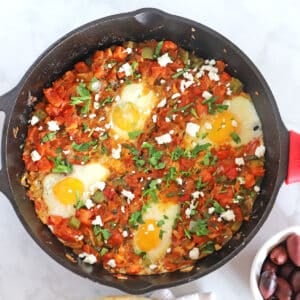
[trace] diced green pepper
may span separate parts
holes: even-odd
[[[190,58],[191,62],[191,67],[193,68],[197,68],[201,67],[204,63],[204,59],[202,58],[200,58],[196,56],[193,53],[193,56],[192,54]]]
[[[239,93],[242,91],[243,87],[243,85],[240,80],[234,77],[232,77],[230,83],[230,88],[231,90],[234,94]]]
[[[154,50],[152,48],[148,47],[144,47],[143,49],[142,47],[142,57],[145,59],[153,59]]]
[[[91,198],[93,201],[94,202],[98,204],[103,202],[105,199],[105,197],[102,191],[98,190],[97,190]]]
[[[75,229],[79,229],[81,224],[79,218],[78,220],[75,216],[71,216],[68,223],[69,226]]]
[[[187,65],[189,61],[189,52],[184,50],[180,48],[179,51],[179,55],[182,60],[185,66],[186,65]]]
[[[39,120],[41,120],[45,119],[47,115],[45,111],[40,109],[40,110],[35,111],[33,115],[39,118]]]

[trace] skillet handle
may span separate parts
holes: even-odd
[[[287,185],[288,184],[298,182],[300,182],[300,133],[297,133],[291,130],[289,133],[290,142],[289,143],[289,156],[288,169],[288,173],[285,181]]]
[[[5,194],[7,198],[11,199],[11,192],[9,184],[7,169],[6,158],[6,146],[8,134],[7,133],[8,127],[11,111],[14,105],[17,92],[17,88],[15,88],[10,91],[2,96],[0,96],[0,111],[1,113],[0,118],[1,122],[0,127],[1,153],[0,155],[1,159],[0,182],[0,191]]]

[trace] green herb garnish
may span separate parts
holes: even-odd
[[[135,228],[138,226],[138,223],[143,223],[142,215],[141,211],[134,211],[136,212],[132,213],[128,221],[131,226]]]
[[[48,133],[42,137],[41,141],[44,143],[50,141],[54,140],[56,137],[56,132],[50,132]]]
[[[159,41],[161,42],[158,42],[154,51],[153,58],[158,58],[160,54],[161,49],[163,45],[163,41]]]
[[[93,141],[92,141],[84,143],[78,144],[74,142],[72,144],[72,149],[74,149],[76,151],[85,152],[83,151],[88,151],[90,148],[91,147],[96,145],[97,143],[97,141],[95,140]]]
[[[237,144],[241,143],[241,140],[239,136],[236,132],[232,132],[230,135],[234,142]]]
[[[139,137],[143,132],[142,130],[135,130],[137,131],[128,132],[128,137],[131,139],[135,139]]]
[[[80,83],[77,87],[76,91],[79,96],[75,96],[71,97],[71,105],[75,105],[84,104],[81,109],[81,114],[87,114],[91,100],[92,99],[90,91],[87,89],[84,83]]]

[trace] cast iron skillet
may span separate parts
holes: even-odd
[[[0,173],[0,188],[10,201],[18,217],[28,232],[41,248],[59,263],[75,273],[105,285],[111,286],[133,294],[142,294],[158,288],[168,287],[189,282],[207,274],[223,265],[240,252],[254,236],[264,223],[272,208],[279,188],[287,174],[287,168],[289,144],[289,135],[282,122],[273,96],[265,80],[254,65],[245,54],[228,40],[216,32],[196,22],[166,13],[156,9],[148,8],[108,17],[89,23],[73,31],[62,38],[45,51],[34,63],[17,86],[0,98],[0,110],[4,111],[6,115],[2,140],[2,169]],[[194,50],[198,55],[208,58],[222,59],[229,64],[228,72],[244,82],[246,91],[251,95],[263,125],[265,142],[267,150],[266,157],[266,172],[262,185],[261,193],[255,203],[252,220],[242,225],[239,234],[240,238],[235,237],[220,251],[201,260],[191,272],[185,273],[179,271],[167,274],[148,276],[129,276],[127,280],[118,280],[102,268],[69,261],[65,256],[68,251],[36,217],[32,203],[27,197],[25,188],[20,184],[20,179],[24,170],[24,165],[22,161],[22,145],[26,136],[28,119],[31,109],[28,99],[30,95],[38,97],[42,96],[42,89],[49,85],[77,62],[98,49],[107,47],[127,40],[142,41],[149,39],[170,39],[189,50]]]

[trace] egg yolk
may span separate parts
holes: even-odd
[[[62,180],[56,183],[53,187],[53,192],[55,196],[59,201],[61,203],[65,205],[75,204],[78,197],[81,197],[84,191],[84,186],[82,182],[79,179],[71,177],[67,177]]]
[[[114,125],[123,130],[128,132],[133,131],[138,129],[138,125],[140,118],[140,114],[135,104],[131,102],[124,102],[115,106],[115,107],[112,113],[112,120]]]
[[[233,114],[228,111],[225,111],[213,117],[211,121],[211,129],[208,130],[208,138],[213,142],[217,144],[221,144],[223,143],[230,142],[232,139],[231,135],[233,132],[237,132],[238,130],[239,125],[236,118]]]
[[[160,232],[160,228],[157,225],[157,221],[154,219],[147,219],[149,220],[145,220],[145,223],[140,225],[137,231],[136,236],[137,245],[140,251],[146,252],[151,250],[155,248],[159,245],[160,241],[160,237],[159,236]]]

